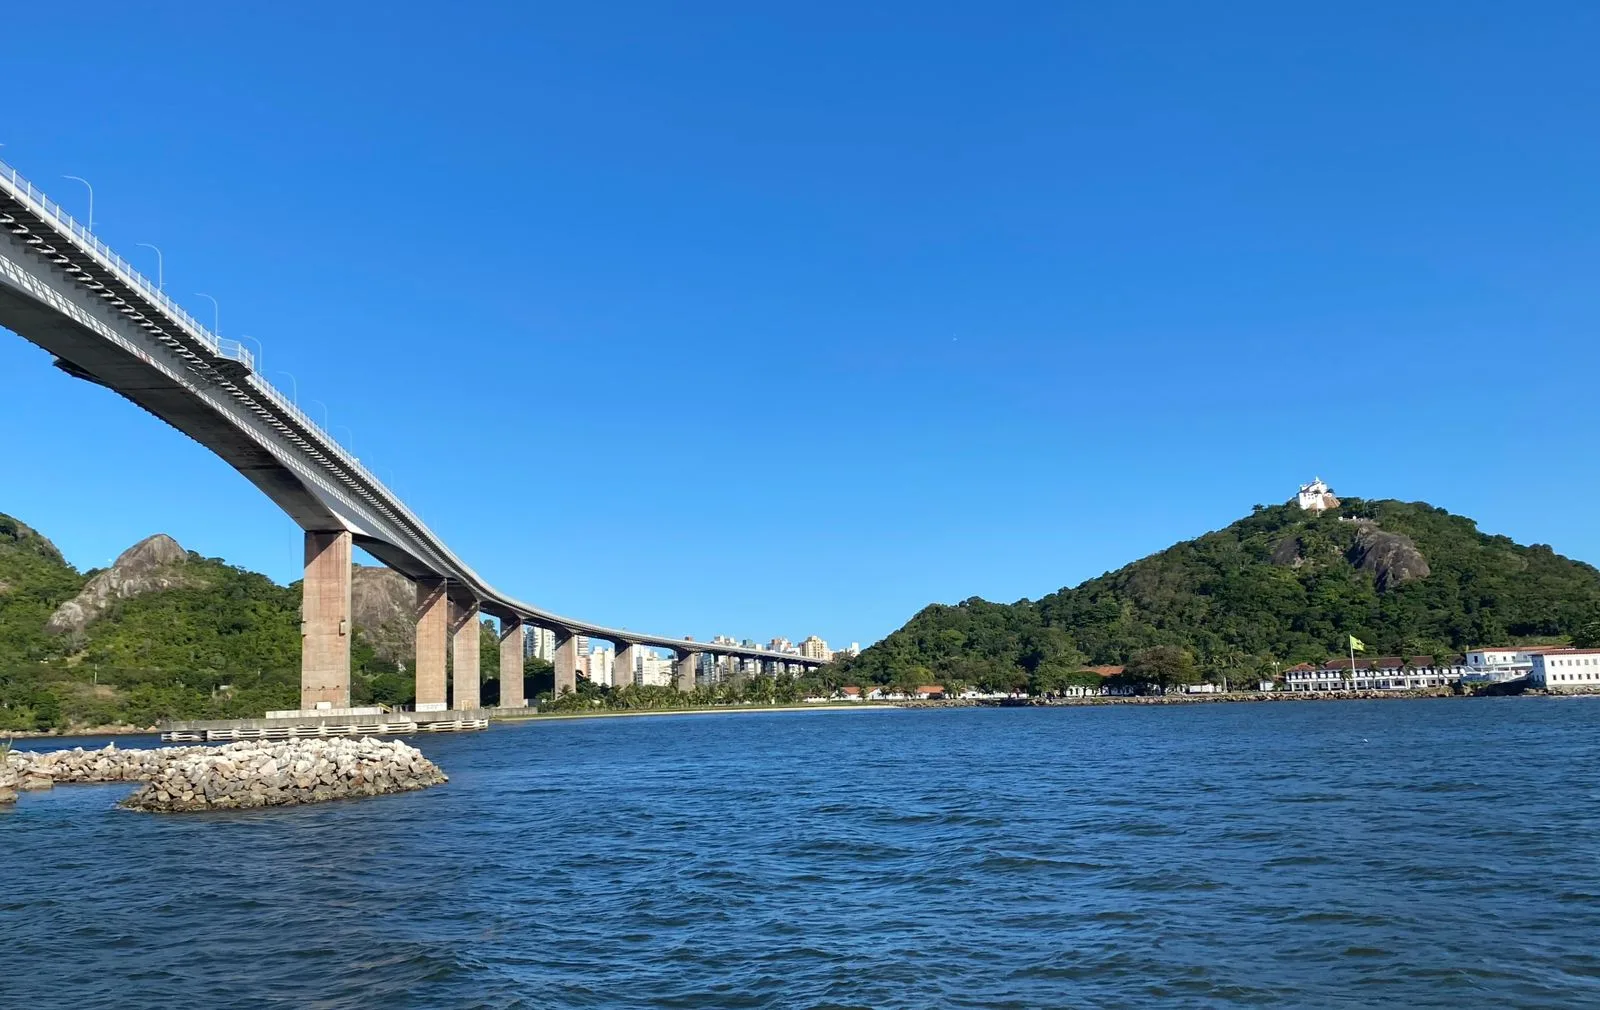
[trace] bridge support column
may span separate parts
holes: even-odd
[[[475,601],[469,604],[456,606],[452,632],[452,708],[459,710],[481,708],[481,681],[479,608]]]
[[[424,579],[417,581],[416,624],[415,704],[416,711],[441,711],[447,708],[446,673],[447,655],[448,603],[445,579]]]
[[[333,708],[348,708],[350,704],[350,681],[352,582],[352,535],[347,531],[306,532],[304,537],[305,559],[302,610],[302,667],[300,709],[313,710],[320,704]]]
[[[578,662],[578,636],[569,630],[555,627],[554,678],[553,694],[558,698],[564,693],[574,692],[576,688],[576,673]]]
[[[632,686],[635,682],[635,674],[640,647],[634,644],[618,642],[616,646],[613,674],[613,687]]]
[[[524,680],[524,648],[525,628],[521,621],[513,619],[502,619],[501,624],[499,664],[500,695],[499,708],[526,708]]]
[[[694,690],[696,683],[696,676],[699,654],[691,652],[678,653],[674,666],[674,683],[678,691],[686,693]]]

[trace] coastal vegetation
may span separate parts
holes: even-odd
[[[1321,513],[1303,511],[1295,505],[1257,506],[1249,517],[1039,600],[1002,604],[973,598],[955,605],[930,605],[877,645],[837,665],[833,675],[862,683],[896,684],[917,681],[976,685],[992,691],[1021,687],[1043,692],[1088,667],[1124,666],[1126,682],[1158,687],[1200,679],[1235,682],[1269,677],[1288,665],[1342,655],[1350,634],[1365,642],[1371,652],[1452,659],[1471,646],[1555,641],[1600,642],[1600,570],[1557,554],[1548,545],[1525,546],[1479,531],[1473,521],[1423,503],[1346,498],[1341,508]]]
[[[995,603],[979,599],[929,607],[867,651],[799,677],[747,677],[681,694],[671,687],[605,688],[582,680],[573,694],[552,699],[553,671],[544,660],[526,661],[524,690],[551,710],[656,709],[790,702],[837,695],[845,685],[883,686],[908,695],[925,686],[1049,696],[1110,682],[1134,691],[1160,691],[1199,680],[1251,684],[1297,662],[1340,656],[1351,634],[1379,653],[1452,659],[1470,645],[1561,641],[1600,646],[1600,572],[1541,545],[1523,546],[1478,531],[1471,520],[1419,503],[1346,499],[1340,508],[1318,515],[1291,505],[1261,507],[1227,527],[1035,601]],[[13,517],[0,515],[0,733],[116,724],[150,726],[162,719],[250,717],[299,703],[299,590],[153,536],[131,548],[109,569],[78,572],[45,537]],[[358,704],[404,705],[412,701],[410,584],[387,570],[358,567],[351,695]],[[498,641],[488,625],[480,631],[484,704],[499,701]]]
[[[73,726],[126,725],[149,726],[165,718],[222,718],[258,716],[266,710],[297,707],[299,694],[299,585],[279,586],[265,576],[182,550],[166,537],[160,551],[147,548],[157,537],[129,549],[115,569],[76,571],[47,538],[13,517],[0,514],[0,732],[49,730]],[[352,692],[359,701],[396,703],[410,700],[413,680],[358,632],[352,646]]]

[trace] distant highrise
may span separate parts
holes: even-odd
[[[555,642],[555,635],[553,630],[529,625],[525,639],[525,650],[526,656],[550,662],[554,662]]]
[[[584,665],[591,684],[610,686],[614,686],[615,654],[611,649],[596,645],[587,650],[579,652],[580,660]],[[588,641],[586,637],[580,637],[580,646]]]
[[[652,649],[640,648],[637,652],[638,658],[636,662],[636,683],[645,686],[671,686],[673,682],[674,663],[675,657],[670,655],[664,656]]]
[[[811,635],[802,641],[799,646],[799,653],[802,657],[826,662],[832,659],[832,653],[828,648],[826,642],[816,635]]]

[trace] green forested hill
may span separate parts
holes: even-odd
[[[279,586],[264,576],[183,550],[169,540],[140,555],[137,546],[118,559],[121,589],[104,589],[90,619],[73,621],[68,629],[46,627],[64,603],[94,594],[97,572],[78,573],[44,536],[10,516],[0,515],[0,732],[120,723],[148,726],[163,718],[257,716],[266,710],[297,707],[299,687],[299,585]],[[411,677],[395,675],[395,663],[378,659],[359,628],[353,647],[353,690],[359,701],[410,701]]]
[[[0,513],[0,656],[13,663],[40,659],[48,650],[48,641],[44,629],[45,623],[60,602],[71,597],[81,589],[84,578],[63,559],[60,553],[49,540],[14,518]]]
[[[1341,508],[1317,515],[1289,505],[1262,508],[1232,525],[1038,600],[999,605],[975,599],[954,606],[934,605],[844,667],[844,674],[885,682],[914,679],[910,669],[942,678],[994,684],[1019,682],[1041,669],[1072,670],[1088,664],[1122,664],[1157,646],[1180,646],[1203,667],[1251,673],[1339,654],[1349,633],[1365,641],[1373,653],[1454,654],[1473,645],[1568,637],[1593,631],[1600,614],[1600,570],[1556,554],[1546,545],[1522,546],[1478,531],[1473,521],[1421,503],[1346,499]]]

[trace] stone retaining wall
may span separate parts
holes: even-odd
[[[0,765],[0,803],[14,802],[18,790],[45,789],[59,783],[139,782],[144,784],[121,804],[133,810],[186,811],[277,806],[415,790],[448,781],[443,772],[416,749],[398,740],[330,738],[150,749],[119,749],[113,744],[101,749],[46,752],[10,751]]]

